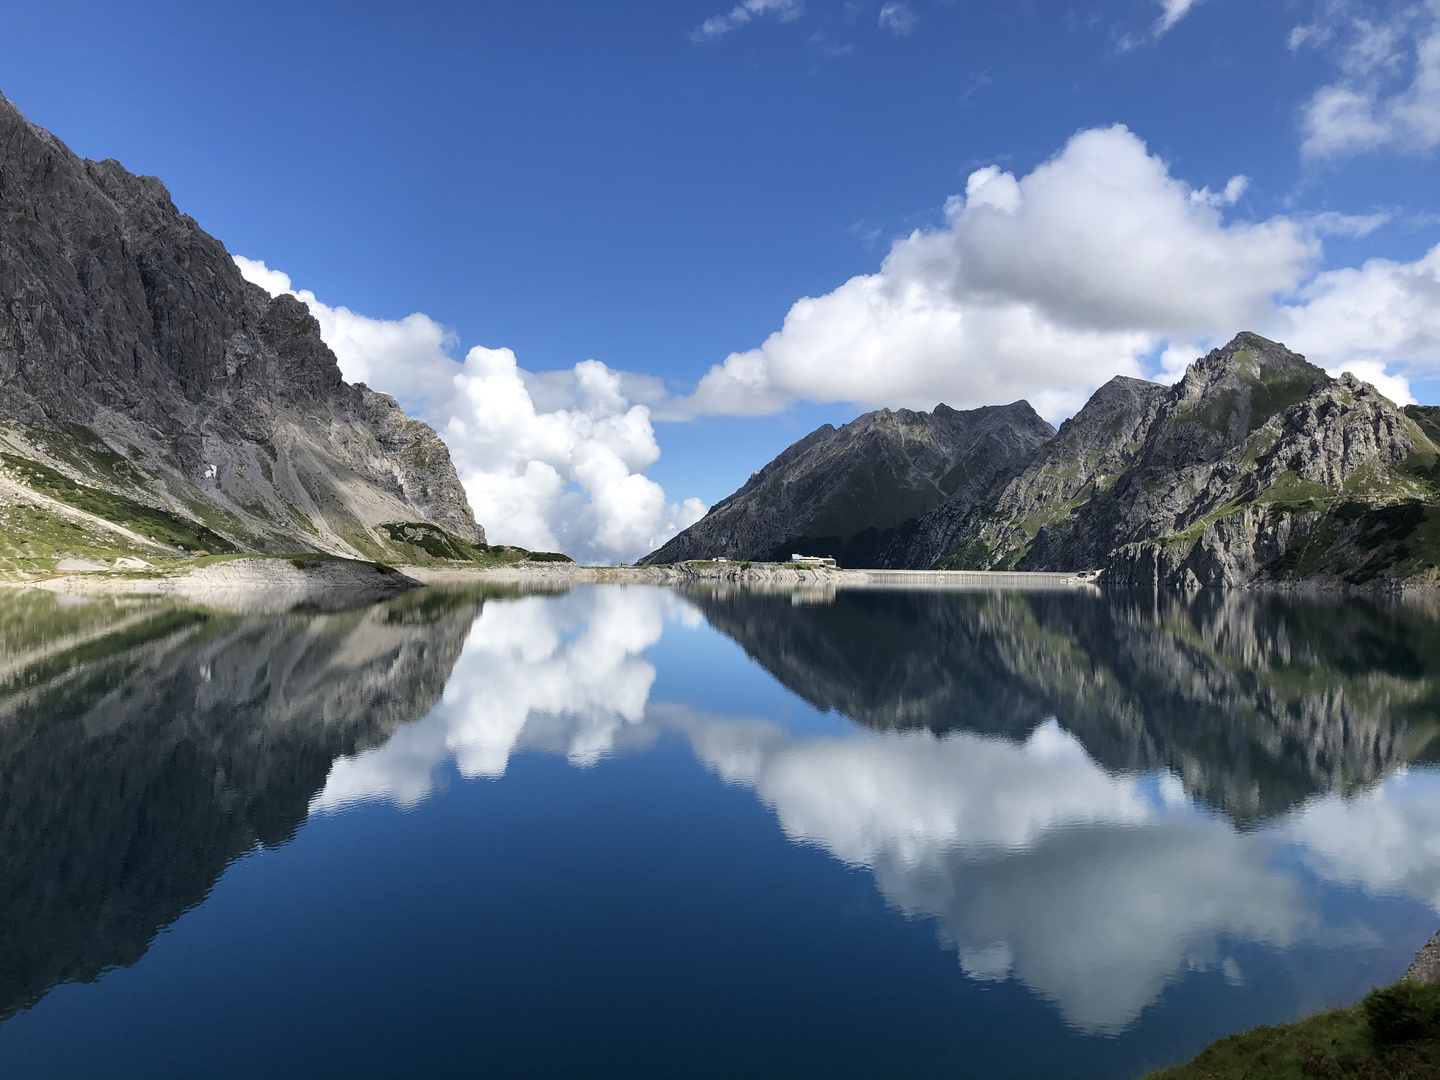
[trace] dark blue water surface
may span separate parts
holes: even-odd
[[[1348,1002],[1397,977],[1440,921],[1440,621],[1424,604],[1209,594],[1196,597],[1002,592],[697,593],[607,585],[557,594],[431,589],[358,611],[245,615],[149,600],[63,601],[42,593],[0,599],[0,1077],[1130,1077],[1189,1058],[1215,1036]]]

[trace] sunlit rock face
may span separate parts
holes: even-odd
[[[343,614],[232,617],[154,602],[90,601],[28,593],[0,598],[0,680],[0,922],[0,1018],[26,1006],[58,982],[90,980],[109,967],[142,957],[155,933],[204,898],[229,861],[260,844],[277,845],[291,837],[337,756],[385,742],[400,726],[425,714],[440,696],[481,602],[424,594]]]

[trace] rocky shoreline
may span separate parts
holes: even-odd
[[[1404,978],[1423,983],[1435,982],[1440,979],[1440,932],[1437,932],[1417,955],[1415,960],[1405,974]]]

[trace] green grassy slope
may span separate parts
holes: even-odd
[[[1372,991],[1358,1006],[1322,1013],[1296,1023],[1273,1027],[1265,1026],[1217,1041],[1187,1064],[1153,1073],[1145,1080],[1383,1080],[1440,1080],[1440,983],[1423,984],[1404,980],[1392,986]]]

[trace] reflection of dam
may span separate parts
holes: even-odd
[[[990,590],[1001,589],[1016,589],[1030,591],[1055,589],[1097,591],[1098,574],[1081,572],[898,570],[872,570],[857,573],[854,577],[847,575],[837,581],[837,588],[960,589]]]
[[[82,600],[36,592],[0,596],[0,641],[6,661],[0,691],[0,1020],[26,1006],[60,982],[91,980],[106,968],[138,961],[156,933],[204,897],[229,862],[256,844],[282,844],[293,834],[336,757],[382,743],[401,726],[424,714],[440,696],[481,600],[425,591],[383,605],[334,615],[223,616],[158,601]]]
[[[1189,790],[1240,820],[1281,812],[1318,791],[1351,791],[1440,749],[1440,651],[1425,644],[1440,634],[1440,623],[1419,607],[1371,600],[1297,599],[1243,592],[1206,592],[1190,600],[1178,595],[1071,592],[895,592],[846,589],[796,605],[783,595],[696,591],[690,596],[710,620],[788,688],[820,710],[834,710],[873,728],[963,730],[1022,738],[1051,716],[1077,736],[1094,759],[1116,770],[1172,769]]]

